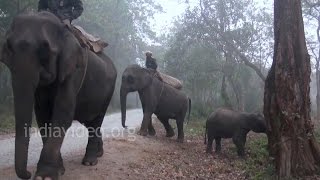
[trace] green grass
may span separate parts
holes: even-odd
[[[267,148],[267,137],[258,137],[256,138],[252,138],[248,143],[247,141],[246,147],[248,150],[250,154],[248,155],[246,160],[242,163],[239,165],[247,172],[250,179],[259,180],[275,179],[274,178],[273,176],[275,172],[274,167],[272,163],[269,159],[269,156]]]
[[[252,138],[248,143],[247,141],[246,148],[250,150],[250,154],[244,163],[240,163],[241,168],[245,169],[248,174],[249,178],[249,179],[258,180],[268,180],[275,179],[275,170],[273,165],[269,158],[268,154],[267,145],[268,142],[266,137],[257,138],[259,137],[256,138]],[[316,139],[320,144],[320,128],[314,130],[314,134]]]
[[[15,132],[15,119],[13,110],[11,110],[5,109],[7,110],[0,109],[0,134],[4,134],[13,133]],[[33,113],[32,127],[38,127],[35,119],[35,115]]]
[[[0,133],[8,133],[13,131],[15,127],[15,121],[14,117],[12,113],[1,113],[0,116]]]
[[[194,118],[190,119],[190,122],[186,125],[184,130],[187,135],[190,136],[199,136],[203,137],[204,136],[205,128],[205,124],[206,120],[204,119],[192,119]]]
[[[246,144],[246,148],[249,152],[245,160],[241,160],[236,163],[239,168],[244,170],[248,175],[248,179],[259,180],[265,180],[274,179],[274,171],[275,173],[274,167],[272,163],[269,159],[269,153],[268,155],[267,145],[268,141],[266,136],[254,136],[248,140]],[[187,136],[192,137],[199,137],[203,138],[204,136],[206,118],[192,118],[189,123],[185,127],[185,132]],[[318,135],[320,140],[320,129]]]

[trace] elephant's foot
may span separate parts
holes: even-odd
[[[151,136],[155,136],[156,134],[156,132],[154,128],[149,128],[148,130],[148,134]]]
[[[178,138],[177,141],[179,143],[183,143],[184,142],[184,138]]]
[[[217,154],[221,154],[221,150],[215,150],[216,155]]]
[[[208,145],[206,151],[206,153],[211,154],[212,154],[212,146]]]
[[[59,175],[62,175],[60,176],[64,175],[65,171],[65,168],[63,164],[63,160],[61,156],[61,155],[60,153],[59,162],[59,172],[58,170]]]
[[[24,172],[17,172],[17,176],[22,179],[30,179],[32,175],[29,171],[25,170]]]
[[[149,133],[145,130],[141,130],[137,133],[142,136],[147,136],[148,134]]]
[[[102,156],[103,154],[103,149],[97,151],[97,149],[96,148],[92,149],[88,149],[87,147],[86,153],[82,161],[82,164],[86,166],[94,166],[98,163],[98,159],[97,158]]]
[[[238,156],[242,158],[246,157],[245,156],[245,155],[244,151],[240,151],[242,152],[237,152]]]
[[[104,153],[104,152],[103,148],[99,148],[97,153],[97,157],[102,157]]]
[[[166,137],[173,137],[175,134],[172,128],[171,130],[166,132]]]
[[[65,171],[64,165],[63,167],[62,165],[59,169],[58,173],[60,174],[58,175],[62,175],[60,176],[64,175]]]
[[[102,139],[101,139],[98,144],[98,148],[97,153],[96,152],[97,157],[102,157],[104,153],[103,144],[103,143]]]
[[[89,139],[88,145],[87,146],[86,153],[82,161],[82,164],[86,166],[93,166],[97,164],[98,162],[98,157],[102,157],[104,153],[103,147],[103,143],[102,139],[94,139],[96,140]]]
[[[38,164],[38,168],[36,173],[34,177],[34,180],[58,180],[61,174],[63,170],[63,174],[65,170],[63,166],[62,168],[57,167],[53,167],[51,166]]]
[[[82,164],[86,166],[93,166],[97,165],[98,161],[97,156],[95,155],[88,155],[86,154],[82,161]]]

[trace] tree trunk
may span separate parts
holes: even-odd
[[[240,111],[244,111],[244,103],[243,98],[244,98],[241,85],[237,80],[232,80],[234,79],[230,76],[229,75],[228,79],[231,85],[235,95],[237,104],[236,109],[236,110]]]
[[[317,121],[320,117],[320,71],[319,67],[320,61],[320,47],[318,50],[318,57],[316,57],[316,79],[317,93],[316,97],[317,113]],[[318,16],[318,22],[317,33],[317,37],[319,45],[320,45],[320,16]]]
[[[317,92],[316,97],[317,113],[317,120],[319,120],[320,116],[320,74],[319,65],[319,61],[320,59],[318,58],[317,57],[316,73],[316,80]],[[320,56],[320,51],[319,54]]]
[[[224,101],[224,106],[228,108],[233,109],[232,106],[232,105],[228,96],[227,90],[226,87],[226,79],[224,74],[223,76],[221,90],[221,96]]]
[[[310,99],[309,95],[310,89],[310,71],[311,73],[310,60],[306,46],[300,0],[275,0],[274,5],[274,13],[275,39],[273,63],[265,83],[264,112],[267,121],[268,131],[269,149],[270,155],[274,156],[276,171],[280,179],[289,179],[293,177],[314,174],[320,161],[320,149],[314,137],[313,127],[310,116]]]

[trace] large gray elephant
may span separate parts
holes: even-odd
[[[216,143],[216,152],[221,152],[221,138],[232,138],[233,141],[237,148],[237,152],[239,156],[244,156],[244,148],[246,140],[247,133],[252,130],[257,133],[266,133],[266,123],[263,116],[259,114],[253,114],[241,112],[237,112],[229,109],[219,108],[214,112],[210,115],[206,123],[205,138],[205,145],[206,143],[206,137],[208,141],[207,146],[207,153],[211,153],[212,149],[213,139]]]
[[[152,114],[155,114],[165,127],[167,135],[165,136],[170,137],[174,136],[174,131],[169,123],[169,119],[176,119],[176,122],[178,130],[178,141],[183,143],[184,137],[183,126],[186,114],[189,108],[189,117],[190,115],[191,105],[191,101],[182,91],[178,90],[163,82],[159,80],[155,73],[155,71],[153,70],[143,68],[137,65],[131,65],[124,70],[122,77],[122,82],[120,91],[120,95],[122,118],[122,126],[125,127],[126,115],[126,98],[128,93],[131,92],[138,91],[142,106],[143,110],[143,119],[141,127],[139,134],[145,136],[149,133],[151,135],[155,135],[155,131],[153,127],[151,118]]]
[[[43,142],[43,146],[35,175],[35,179],[57,179],[59,175],[64,173],[64,169],[60,151],[66,131],[71,125],[74,118],[90,129],[86,153],[83,159],[83,165],[95,165],[98,157],[103,155],[103,147],[100,128],[105,114],[114,91],[115,83],[117,74],[115,67],[109,57],[103,54],[95,54],[81,47],[78,41],[70,31],[52,14],[48,12],[41,12],[34,14],[26,14],[15,17],[10,28],[7,32],[6,37],[6,41],[3,48],[1,61],[6,64],[11,71],[16,124],[15,159],[15,168],[17,176],[23,179],[27,179],[31,178],[31,173],[27,171],[27,160],[29,140],[29,130],[32,120],[32,112],[34,108],[38,125],[41,129],[41,133]]]

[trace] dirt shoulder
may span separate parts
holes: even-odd
[[[97,166],[90,167],[82,166],[81,162],[86,149],[79,150],[64,158],[64,164],[66,168],[66,173],[60,180],[85,180],[89,179],[102,180],[117,180],[128,179],[132,180],[175,179],[208,179],[223,180],[227,179],[231,180],[254,179],[272,179],[273,168],[268,161],[268,153],[266,149],[267,140],[265,135],[250,133],[247,138],[246,151],[246,158],[242,159],[237,156],[235,147],[230,140],[222,139],[222,154],[217,154],[209,155],[205,153],[205,146],[203,142],[202,130],[203,122],[198,127],[189,125],[185,127],[186,138],[183,144],[176,142],[175,138],[166,138],[164,129],[157,120],[154,122],[157,135],[153,137],[143,137],[136,134],[134,142],[124,138],[111,138],[104,141],[104,155],[100,158]],[[0,180],[17,180],[13,167],[4,169],[0,169]],[[313,176],[305,179],[320,179],[320,176]],[[34,175],[35,167],[29,167]]]
[[[231,147],[230,142],[226,142],[222,150],[231,148],[232,152],[227,151],[220,155],[208,155],[204,153],[205,146],[201,136],[191,137],[187,137],[185,143],[181,144],[176,142],[174,138],[169,139],[165,137],[165,133],[162,127],[158,124],[156,128],[158,134],[154,137],[142,137],[137,135],[135,141],[129,141],[126,139],[109,139],[104,142],[104,155],[100,158],[97,166],[90,167],[82,166],[81,161],[85,151],[84,149],[73,154],[72,157],[63,157],[66,170],[66,174],[60,179],[65,180],[84,180],[91,179],[102,180],[109,179],[113,180],[120,179],[131,179],[135,180],[150,179],[238,179],[246,179],[247,175],[245,171],[240,169],[237,164],[244,161],[236,156],[235,149]],[[13,167],[1,170],[1,179],[16,179]],[[34,174],[36,167],[28,167]]]

